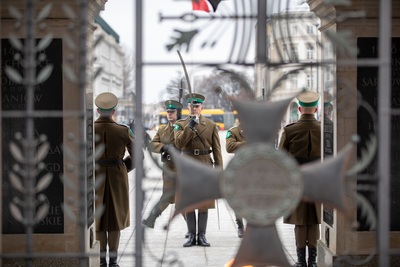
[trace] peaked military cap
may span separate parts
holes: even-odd
[[[95,100],[95,104],[99,109],[104,110],[109,110],[114,109],[118,102],[118,100],[116,96],[113,93],[109,92],[105,92],[98,95]]]
[[[312,107],[317,106],[319,98],[319,94],[315,93],[317,92],[310,91],[306,91],[298,94],[296,98],[297,98],[299,105],[305,107]]]
[[[205,96],[201,94],[196,93],[192,93],[193,103],[194,104],[202,104],[205,100]],[[187,98],[187,103],[191,103],[191,101],[190,94],[188,94],[184,97]]]
[[[165,103],[165,107],[167,111],[173,111],[179,108],[182,108],[183,105],[179,102],[175,100],[166,100]]]

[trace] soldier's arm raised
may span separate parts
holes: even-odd
[[[188,126],[181,123],[176,122],[174,125],[174,131],[175,141],[174,141],[176,148],[181,149],[182,149],[186,146],[189,141],[191,141],[194,136],[194,133]]]

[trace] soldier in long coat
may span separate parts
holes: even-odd
[[[144,225],[150,228],[154,228],[156,218],[167,208],[170,203],[175,203],[175,197],[176,177],[172,174],[175,172],[176,168],[168,152],[168,150],[175,147],[174,143],[175,139],[173,125],[177,121],[178,109],[182,109],[182,104],[174,100],[168,100],[164,102],[167,114],[168,124],[160,126],[155,135],[149,144],[150,151],[161,154],[161,160],[163,163],[163,171],[162,175],[163,181],[163,192],[159,202],[152,210],[147,218],[142,221]]]
[[[241,128],[240,124],[237,125],[232,127],[227,131],[226,138],[226,151],[229,153],[234,153],[241,147],[245,144],[245,141],[242,128]],[[242,239],[244,232],[244,228],[243,219],[241,218],[237,218],[236,216],[236,222],[238,226],[238,237]]]
[[[321,158],[321,127],[319,122],[315,119],[314,114],[317,110],[317,106],[319,98],[318,94],[312,91],[308,91],[299,94],[297,97],[299,105],[299,109],[301,116],[297,122],[287,125],[284,129],[279,144],[279,148],[287,150],[297,160],[299,164],[304,164]],[[294,211],[288,217],[284,218],[284,223],[295,224],[295,230],[296,248],[298,260],[294,266],[299,267],[312,267],[316,266],[317,245],[317,241],[320,235],[319,226],[321,222],[321,205],[309,202],[301,201]],[[307,265],[305,257],[306,251],[306,245],[308,248],[308,263]]]
[[[204,96],[200,94],[192,94],[192,100],[189,95],[186,95],[190,117],[177,121],[174,125],[175,139],[175,146],[185,154],[209,166],[217,166],[223,168],[223,163],[219,136],[217,127],[215,123],[201,115],[201,111],[203,108]],[[197,225],[197,244],[201,246],[210,246],[205,236],[206,232],[208,216],[208,209],[215,208],[215,200],[210,200],[209,203],[197,208],[198,212]],[[196,245],[196,216],[195,211],[186,213],[186,220],[189,232],[188,241],[182,246],[187,247]]]
[[[101,261],[100,266],[107,266],[106,255],[107,246],[108,244],[110,258],[109,267],[114,267],[118,266],[117,261],[118,249],[120,237],[120,231],[130,225],[129,196],[128,171],[132,170],[132,147],[134,143],[134,137],[128,126],[122,125],[115,122],[112,117],[115,112],[115,107],[118,101],[114,94],[107,92],[97,96],[95,103],[98,108],[97,110],[100,116],[95,122],[95,146],[96,150],[100,150],[104,149],[104,153],[100,158],[96,160],[96,168],[95,177],[98,179],[104,178],[103,182],[96,190],[96,199],[95,206],[97,210],[104,210],[101,216],[96,219],[96,239],[100,241]],[[126,150],[130,156],[125,157]]]

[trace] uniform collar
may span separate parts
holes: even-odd
[[[101,116],[95,121],[100,122],[111,122],[115,123],[115,121],[111,118],[113,117],[109,117]]]
[[[302,114],[300,118],[300,120],[315,120],[314,114]]]

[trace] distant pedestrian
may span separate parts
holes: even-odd
[[[321,158],[321,128],[320,123],[316,120],[314,115],[317,110],[317,106],[319,98],[319,94],[310,91],[300,93],[297,97],[299,105],[299,109],[301,116],[297,122],[288,125],[284,128],[278,148],[287,150],[291,155],[295,157],[299,164],[304,164]],[[296,249],[298,260],[294,266],[297,267],[316,267],[317,245],[317,241],[320,235],[319,226],[321,222],[320,206],[310,202],[301,201],[294,211],[288,217],[284,218],[284,223],[292,224],[296,225],[294,229],[296,242]],[[306,263],[306,247],[308,247],[308,263]]]
[[[237,150],[245,144],[245,140],[244,138],[243,131],[238,120],[238,118],[236,122],[235,120],[236,125],[232,127],[227,131],[226,138],[226,151],[229,153],[236,153]],[[243,218],[238,218],[235,214],[236,218],[235,220],[238,226],[238,231],[237,229],[238,237],[242,238],[244,233],[244,229]]]
[[[174,124],[175,140],[175,146],[185,154],[209,166],[216,166],[222,168],[223,164],[218,130],[215,122],[202,116],[201,113],[205,99],[203,95],[194,93],[191,95],[185,95],[188,103],[189,116],[185,119],[179,120]],[[207,204],[197,207],[198,212],[197,225],[197,243],[196,240],[196,215],[195,210],[186,213],[186,220],[189,232],[188,241],[182,246],[186,247],[190,247],[194,245],[206,246],[210,246],[206,238],[206,232],[208,217],[208,209],[215,208],[215,200],[211,200]]]
[[[120,236],[120,230],[124,229],[130,225],[128,172],[133,169],[132,164],[134,137],[128,126],[116,123],[113,118],[115,114],[115,108],[118,102],[117,98],[113,93],[106,92],[97,96],[95,100],[99,117],[95,122],[95,150],[105,150],[96,163],[97,166],[95,176],[97,178],[104,177],[105,179],[96,189],[96,210],[105,209],[100,217],[96,218],[96,239],[100,241],[100,267],[107,267],[106,253],[108,245],[109,251],[109,267],[118,267],[117,259]],[[126,150],[130,156],[125,157]]]

